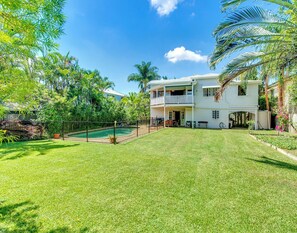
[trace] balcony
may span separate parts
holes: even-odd
[[[151,104],[152,106],[157,105],[161,105],[165,104],[168,105],[173,104],[171,105],[188,104],[193,104],[192,96],[190,95],[177,95],[173,96],[168,96],[164,97],[151,98]]]

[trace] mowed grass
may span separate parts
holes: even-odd
[[[8,146],[2,145],[0,149],[0,232],[45,232],[49,233],[70,232],[297,232],[297,163],[252,139],[247,131],[231,130],[212,130],[166,129],[128,143],[115,146],[98,144],[56,141],[43,141],[12,144]]]

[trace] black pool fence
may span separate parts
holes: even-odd
[[[164,127],[164,121],[160,118],[149,118],[151,119],[124,121],[112,121],[108,122],[92,121],[50,121],[46,122],[30,121],[0,121],[0,129],[6,130],[8,134],[17,136],[19,141],[37,140],[51,138],[74,141],[96,142],[103,143],[110,143],[115,144],[130,140],[159,130]]]

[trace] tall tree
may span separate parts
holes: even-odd
[[[14,55],[14,56],[19,53],[29,55],[29,53],[34,54],[39,50],[43,52],[48,49],[56,48],[55,40],[59,38],[63,31],[63,25],[65,21],[65,18],[62,12],[65,2],[65,0],[29,0],[25,1],[21,0],[0,0],[0,19],[1,31],[0,29],[1,54]]]
[[[0,0],[0,88],[0,102],[17,102],[23,104],[31,104],[34,94],[38,87],[38,83],[35,79],[36,77],[32,72],[32,64],[35,59],[37,54],[44,53],[57,47],[55,41],[63,32],[63,26],[65,18],[62,12],[65,0],[29,0],[25,1],[21,0]],[[3,105],[0,104],[0,112],[3,112]]]
[[[223,9],[227,10],[235,6],[229,14],[225,21],[218,26],[214,33],[216,40],[216,47],[210,59],[210,67],[215,68],[217,64],[231,55],[242,51],[243,49],[254,50],[253,52],[246,52],[241,54],[229,62],[225,69],[220,77],[221,83],[221,90],[215,98],[219,99],[221,94],[231,81],[241,75],[255,68],[262,69],[266,66],[270,67],[270,75],[279,77],[279,109],[283,108],[283,83],[285,72],[292,75],[293,69],[297,63],[297,42],[296,38],[297,30],[297,3],[289,0],[262,0],[262,2],[267,2],[274,3],[278,8],[278,12],[272,12],[257,6],[253,6],[242,8],[235,8],[245,2],[250,2],[247,0],[222,0]]]
[[[128,76],[128,82],[134,81],[139,83],[139,87],[141,92],[146,92],[147,90],[147,84],[151,81],[160,79],[160,77],[158,74],[158,68],[154,66],[152,66],[151,62],[144,62],[144,61],[140,64],[136,64],[135,67],[137,69],[138,73],[134,73]]]

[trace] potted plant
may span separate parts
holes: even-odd
[[[116,144],[117,142],[117,137],[112,136],[114,135],[109,135],[109,139],[111,144]]]
[[[61,133],[60,135],[62,122],[56,121],[58,122],[52,121],[54,122],[50,122],[48,125],[48,132],[51,137],[52,135],[54,139],[60,139]]]
[[[60,139],[60,134],[56,133],[53,135],[54,140],[55,139]]]

